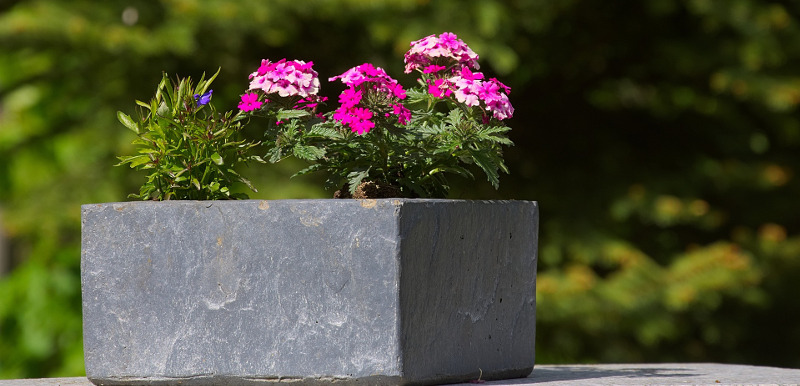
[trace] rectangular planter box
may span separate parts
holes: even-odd
[[[419,199],[125,202],[82,206],[82,286],[86,375],[95,384],[177,384],[240,385],[303,381],[307,384],[428,384],[525,377],[534,367],[535,295],[538,229],[538,205],[528,201],[477,201]]]

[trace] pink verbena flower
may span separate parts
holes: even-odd
[[[321,97],[317,95],[311,95],[311,96],[301,99],[297,101],[293,108],[296,110],[303,110],[305,109],[310,110],[313,112],[320,103],[327,101],[328,97]]]
[[[329,81],[341,80],[347,86],[354,88],[361,88],[373,90],[393,95],[400,99],[404,99],[406,95],[404,90],[398,81],[389,76],[384,70],[369,63],[366,63],[352,68],[340,75],[329,78]]]
[[[441,79],[430,80],[428,86],[428,93],[438,98],[449,97],[452,93],[452,86],[450,82],[446,79],[440,78]]]
[[[445,70],[446,68],[445,66],[437,65],[429,65],[425,67],[424,68],[422,72],[425,74],[427,74],[439,72]]]
[[[306,62],[298,60],[287,61],[285,58],[273,63],[268,60],[264,59],[257,71],[250,74],[251,81],[249,90],[255,90],[260,89],[266,94],[276,93],[282,97],[300,96],[306,98],[312,95],[316,95],[319,89],[320,85],[317,72],[312,69],[313,62]]]
[[[393,114],[398,117],[398,123],[405,125],[409,123],[411,118],[411,114],[410,110],[401,104],[396,104],[391,106],[393,110]]]
[[[334,112],[333,118],[338,121],[350,127],[352,132],[356,132],[359,136],[368,133],[371,129],[375,127],[375,123],[371,121],[373,114],[369,109],[358,107],[341,107]]]
[[[254,93],[247,93],[243,95],[242,94],[240,104],[239,102],[238,107],[242,112],[247,112],[255,110],[262,106],[262,102],[258,100],[258,94]]]
[[[411,48],[404,56],[404,62],[406,63],[405,72],[409,73],[415,70],[434,72],[435,67],[431,68],[431,65],[446,65],[445,67],[456,65],[470,68],[476,70],[480,68],[478,62],[478,55],[453,33],[446,32],[439,35],[438,37],[434,34],[411,43]]]
[[[342,107],[348,108],[353,107],[360,103],[362,99],[362,91],[351,87],[345,90],[341,93],[339,97],[339,101]]]

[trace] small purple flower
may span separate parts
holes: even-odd
[[[199,94],[195,94],[194,97],[197,103],[197,106],[200,106],[208,104],[212,96],[213,90],[209,90],[208,92],[201,95]]]

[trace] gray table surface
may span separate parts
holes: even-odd
[[[579,386],[590,385],[800,385],[800,369],[792,369],[758,366],[705,363],[661,363],[659,364],[612,364],[590,365],[537,365],[531,375],[526,378],[498,381],[478,381],[462,384],[462,386],[478,384],[489,386],[512,385],[575,385]],[[65,378],[0,380],[0,386],[86,386],[93,385],[84,377]]]

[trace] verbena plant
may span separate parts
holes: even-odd
[[[406,73],[417,71],[420,75],[417,86],[407,91],[381,68],[365,63],[329,80],[339,80],[348,87],[339,95],[339,108],[322,116],[315,109],[326,98],[317,96],[319,81],[310,63],[283,60],[273,63],[264,59],[258,70],[250,75],[251,83],[239,106],[241,111],[270,118],[265,134],[266,157],[271,163],[293,156],[312,163],[298,174],[320,171],[326,173],[328,187],[345,187],[342,196],[445,197],[449,189],[447,174],[454,174],[474,178],[467,165],[476,164],[496,189],[499,184],[499,172],[508,172],[502,157],[502,146],[513,145],[506,135],[510,129],[501,122],[514,113],[508,98],[509,88],[496,79],[488,79],[480,72],[476,54],[452,33],[444,33],[438,36],[432,35],[411,43],[411,48],[405,55]]]
[[[150,103],[135,101],[141,108],[136,120],[121,112],[117,112],[119,121],[138,135],[134,142],[138,149],[137,155],[119,157],[121,165],[127,164],[132,168],[148,171],[147,180],[142,186],[139,193],[130,197],[146,200],[203,200],[247,198],[244,193],[233,193],[231,188],[234,183],[242,183],[256,191],[252,184],[235,170],[238,165],[251,160],[260,161],[260,157],[250,154],[256,143],[240,139],[241,117],[230,112],[218,113],[210,102],[213,91],[209,88],[218,72],[207,80],[201,78],[195,87],[190,78],[181,79],[173,84],[165,73]]]
[[[342,82],[347,87],[339,96],[336,110],[322,113],[317,110],[328,99],[319,95],[320,81],[312,63],[298,60],[262,61],[260,67],[250,75],[250,85],[241,98],[238,112],[221,115],[203,110],[211,96],[205,92],[211,80],[199,82],[193,91],[189,80],[181,81],[174,91],[165,95],[169,80],[165,77],[151,105],[137,102],[149,111],[138,124],[120,112],[120,120],[138,134],[141,155],[122,158],[122,162],[138,168],[153,170],[138,197],[145,199],[202,199],[233,198],[228,183],[235,182],[250,183],[233,171],[236,163],[262,159],[250,154],[259,144],[234,139],[244,118],[255,116],[266,117],[265,140],[258,149],[271,164],[293,156],[311,164],[295,175],[322,171],[327,177],[326,187],[337,189],[336,197],[374,198],[383,197],[446,197],[449,190],[448,174],[474,178],[470,165],[476,165],[496,189],[499,185],[499,174],[508,172],[502,157],[502,147],[513,145],[507,136],[510,129],[502,122],[514,112],[508,98],[509,88],[495,78],[487,79],[479,70],[478,55],[452,33],[429,36],[411,43],[411,48],[405,55],[405,73],[419,72],[418,85],[407,90],[381,68],[366,62],[328,80]]]

